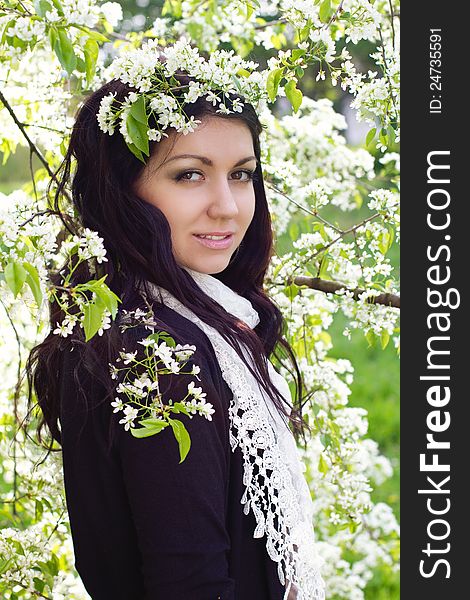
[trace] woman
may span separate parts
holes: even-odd
[[[262,178],[259,137],[262,129],[254,108],[236,93],[224,100],[237,111],[218,110],[214,92],[190,101],[186,95],[194,80],[188,73],[174,69],[169,103],[174,109],[176,97],[192,124],[187,136],[171,127],[162,132],[162,91],[158,102],[141,101],[151,114],[134,112],[137,121],[117,132],[102,107],[118,106],[122,118],[131,97],[137,107],[143,96],[123,77],[113,80],[87,98],[77,115],[55,202],[58,210],[65,186],[71,178],[72,198],[80,226],[99,232],[107,250],[107,262],[77,267],[71,285],[107,275],[106,282],[122,301],[115,323],[85,344],[80,328],[64,339],[51,333],[31,354],[27,367],[47,426],[62,448],[66,497],[78,571],[91,597],[97,600],[216,600],[321,599],[324,593],[313,543],[311,500],[287,422],[291,422],[297,436],[304,428],[300,406],[302,381],[293,353],[282,335],[283,321],[280,311],[262,290],[272,250],[272,231]],[[126,327],[130,315],[143,314],[150,306],[153,331],[167,332],[178,343],[197,347],[189,363],[196,367],[211,419],[180,417],[190,435],[191,447],[183,462],[170,427],[142,440],[130,434],[132,415],[118,421],[121,401],[108,369],[123,348],[132,356],[149,333],[148,322]],[[159,388],[164,404],[183,399],[193,376],[166,374],[159,378]],[[296,375],[297,405],[294,409],[287,384],[267,359],[275,353],[290,360]],[[148,158],[137,125],[147,120],[151,131]],[[63,317],[57,304],[51,304],[51,326]],[[68,229],[74,231],[72,222],[64,216]]]

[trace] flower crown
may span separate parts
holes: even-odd
[[[220,105],[215,113],[226,114],[233,112],[242,112],[244,105],[240,97],[230,98],[231,93],[240,96],[258,112],[267,98],[265,74],[256,70],[258,63],[244,60],[232,51],[216,50],[207,60],[199,54],[198,49],[191,46],[188,40],[184,38],[163,49],[152,39],[143,47],[129,51],[125,55],[117,57],[107,69],[108,79],[117,79],[135,89],[121,102],[115,98],[115,91],[102,98],[97,116],[100,129],[112,136],[117,127],[130,150],[144,163],[149,154],[149,141],[160,141],[163,136],[168,137],[164,130],[171,127],[185,135],[193,131],[201,121],[187,116],[184,112],[184,105],[193,103],[203,95],[213,106]],[[191,79],[187,84],[182,84],[176,77],[182,72]],[[156,126],[149,127],[149,117]],[[225,99],[231,100],[228,107]]]

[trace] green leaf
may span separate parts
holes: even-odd
[[[389,342],[390,338],[390,336],[388,332],[384,330],[384,331],[381,332],[381,345],[383,351],[387,346]]]
[[[192,40],[200,40],[204,31],[204,26],[200,23],[196,23],[192,22],[194,23],[189,23],[185,26]]]
[[[42,580],[37,577],[33,577],[34,584],[35,590],[36,590],[40,593],[38,594],[43,594],[46,583]]]
[[[9,559],[2,563],[0,563],[0,574],[1,574],[8,570],[13,562],[13,558],[9,558]]]
[[[162,17],[168,14],[173,16],[177,19],[181,18],[182,14],[182,0],[165,0],[161,13]]]
[[[76,70],[82,73],[85,73],[86,71],[86,66],[85,62],[81,57],[77,57],[77,61]]]
[[[60,0],[51,0],[53,4],[57,10],[59,14],[59,15],[63,16],[64,14],[62,6]]]
[[[188,416],[190,416],[190,414],[186,406],[181,402],[175,402],[172,407],[172,412],[177,413],[182,413]]]
[[[95,301],[84,306],[84,314],[83,325],[86,337],[86,341],[88,341],[97,333],[101,326],[103,314],[106,308],[106,306],[97,298]]]
[[[74,52],[73,46],[64,29],[60,28],[58,31],[58,36],[56,40],[54,49],[62,66],[67,72],[70,75],[76,67],[77,63],[77,58]]]
[[[6,34],[7,30],[15,25],[16,21],[15,19],[11,19],[11,20],[7,22],[4,28],[1,40],[1,44],[5,43],[7,35]]]
[[[51,47],[51,48],[54,52],[57,40],[57,29],[53,26],[51,26],[49,30],[49,39]]]
[[[105,284],[101,283],[100,285],[93,288],[90,287],[96,294],[111,313],[113,319],[115,318],[117,311],[117,306],[118,302],[121,302],[120,298],[109,289]]]
[[[292,80],[286,84],[284,88],[286,93],[286,95],[292,106],[295,113],[299,109],[302,103],[303,95],[301,91],[296,87],[296,81]]]
[[[27,272],[21,263],[11,262],[6,265],[4,273],[6,282],[16,298],[18,294],[21,291],[24,284],[27,276]]]
[[[288,231],[289,236],[292,241],[296,241],[299,237],[300,233],[300,228],[298,223],[294,221],[292,222],[291,222],[289,226]]]
[[[143,163],[145,164],[145,159],[142,153],[135,145],[131,143],[132,144],[127,143],[127,146],[132,153]]]
[[[366,137],[366,146],[369,146],[375,137],[376,133],[376,128],[372,128],[368,133]]]
[[[150,437],[159,433],[162,429],[161,427],[155,427],[144,427],[136,429],[131,427],[130,431],[133,436],[133,437],[141,439],[144,438]]]
[[[306,51],[305,49],[295,48],[294,50],[293,48],[291,55],[294,62],[298,60],[300,57],[305,55]]]
[[[184,461],[189,451],[191,443],[189,434],[184,425],[181,421],[168,418],[169,422],[173,430],[176,439],[179,445],[180,457],[180,464]]]
[[[375,333],[371,330],[369,330],[365,335],[366,339],[368,342],[368,347],[374,347],[376,342],[377,337]]]
[[[34,5],[36,12],[40,17],[44,17],[46,13],[52,10],[52,7],[50,3],[45,0],[35,0]]]
[[[387,227],[389,234],[390,238],[389,239],[389,245],[387,249],[387,252],[389,248],[390,250],[391,245],[392,245],[395,238],[395,228],[391,225],[387,225]]]
[[[243,68],[239,68],[236,74],[239,77],[244,77],[246,78],[250,76],[250,72],[247,70]]]
[[[322,223],[320,223],[319,231],[322,238],[325,242],[329,242],[329,237],[325,230],[325,225]]]
[[[147,124],[138,121],[130,112],[127,117],[126,122],[127,131],[133,143],[138,150],[144,155],[149,156],[149,142],[147,132],[148,128]]]
[[[381,253],[385,255],[388,250],[390,246],[390,234],[388,231],[386,232],[381,233],[378,242],[378,246]]]
[[[323,279],[328,279],[327,272],[328,267],[331,261],[330,255],[326,253],[323,256],[322,260],[320,265],[319,274],[318,276]]]
[[[358,524],[356,522],[352,521],[349,524],[349,529],[351,534],[355,533],[358,527]]]
[[[282,78],[284,72],[284,68],[277,68],[272,71],[268,74],[266,86],[267,86],[267,91],[269,99],[273,102],[276,99],[280,82]]]
[[[139,424],[140,424],[149,429],[157,429],[161,430],[169,425],[170,424],[166,421],[162,419],[152,418],[148,418],[140,421]]]
[[[379,137],[380,142],[384,145],[386,145],[388,144],[388,140],[387,131],[385,128],[382,128],[380,132]]]
[[[322,4],[320,5],[319,14],[320,19],[323,23],[327,23],[331,17],[332,13],[331,1],[329,0],[323,0]]]
[[[87,34],[89,38],[94,40],[98,42],[110,42],[109,38],[102,34],[96,31],[92,30],[85,26],[82,26],[74,24],[74,27],[83,31]]]
[[[50,573],[55,577],[58,575],[59,571],[59,560],[57,556],[54,552],[53,553],[52,551],[50,560],[48,562],[50,566]]]
[[[99,52],[99,47],[97,43],[93,38],[89,38],[85,44],[84,49],[85,62],[86,70],[86,77],[87,85],[90,85],[93,79],[94,73],[95,75],[96,64]]]
[[[43,513],[43,506],[40,500],[36,499],[35,502],[35,520],[38,521],[40,520]]]
[[[145,105],[145,98],[141,95],[131,106],[129,113],[137,122],[144,124],[147,128],[148,122],[148,118],[146,114]]]
[[[304,41],[307,40],[312,29],[313,24],[311,19],[309,18],[308,18],[305,25],[300,30],[296,29],[296,36],[295,43],[299,43]]]
[[[318,465],[318,469],[321,473],[325,474],[327,473],[329,469],[328,464],[325,459],[324,460],[323,454],[320,454]]]

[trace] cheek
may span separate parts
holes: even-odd
[[[250,194],[248,199],[244,202],[243,207],[243,215],[246,222],[246,226],[248,227],[252,220],[255,212],[256,200],[254,190]]]
[[[193,231],[194,225],[197,221],[199,213],[196,206],[192,203],[184,202],[178,202],[177,198],[174,198],[172,202],[161,208],[162,211],[169,222],[172,233],[172,237],[176,239],[181,235],[185,235],[189,231]]]

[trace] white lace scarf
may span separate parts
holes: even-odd
[[[284,600],[325,600],[324,583],[319,572],[323,561],[316,552],[313,527],[313,506],[310,492],[303,473],[305,467],[299,456],[294,437],[285,424],[286,417],[281,416],[233,348],[215,329],[204,322],[164,288],[150,284],[153,289],[158,292],[163,303],[197,325],[208,337],[214,349],[224,379],[234,394],[229,407],[230,431],[230,444],[233,451],[240,446],[244,465],[243,483],[245,488],[241,501],[245,515],[252,509],[257,524],[252,537],[259,538],[266,534],[266,548],[271,559],[278,563],[277,571],[281,584],[286,586]],[[213,276],[185,268],[203,291],[232,314],[253,328],[259,323],[259,316],[250,301],[239,295]],[[292,397],[287,382],[274,368],[271,362],[267,361],[268,371],[273,382],[292,407]]]

